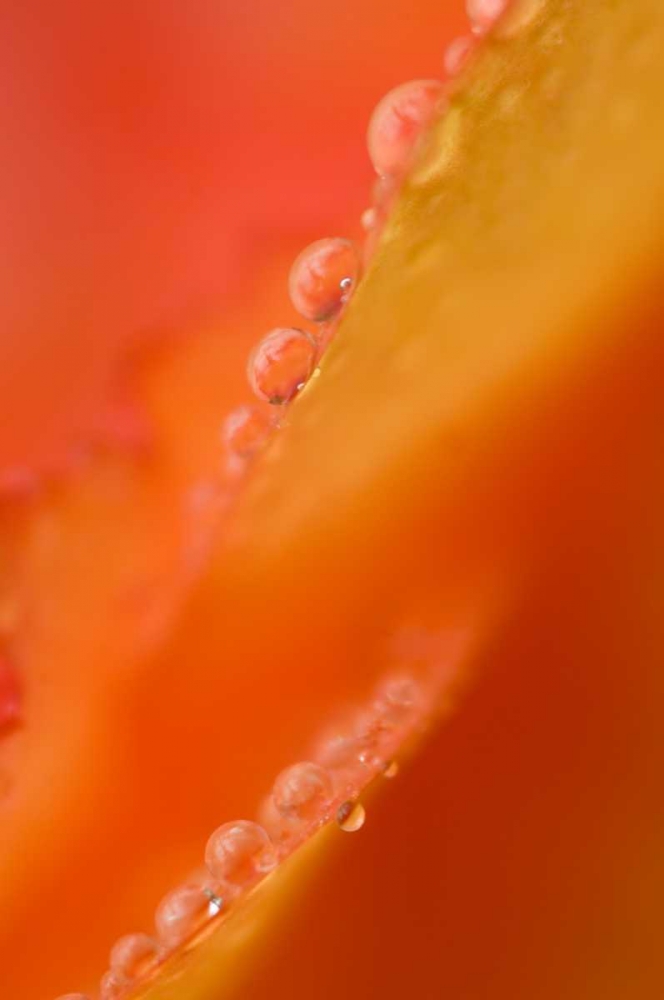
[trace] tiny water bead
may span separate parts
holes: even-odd
[[[314,338],[306,332],[295,328],[276,328],[266,335],[258,344],[250,356],[247,369],[249,383],[256,396],[260,399],[274,405],[280,405],[291,401],[308,380],[315,367],[318,349]]]
[[[366,812],[361,803],[350,800],[343,803],[337,810],[336,818],[338,826],[345,832],[358,832],[364,825],[366,817]]]
[[[116,942],[111,951],[109,964],[111,973],[120,981],[131,981],[141,976],[156,960],[159,954],[159,948],[157,942],[146,934],[140,932],[123,936]]]
[[[466,10],[474,31],[477,35],[483,33],[491,29],[508,7],[509,0],[466,0]]]
[[[252,457],[262,449],[269,439],[274,426],[274,422],[270,415],[258,406],[254,405],[242,405],[228,415],[223,425],[222,438],[226,447],[231,454],[244,459]]]
[[[125,991],[127,985],[126,980],[121,979],[112,971],[108,971],[101,978],[99,990],[99,1000],[118,1000]]]
[[[369,125],[367,139],[369,155],[375,170],[380,175],[399,177],[404,175],[411,164],[418,139],[433,119],[440,102],[442,83],[436,80],[415,80],[398,86],[383,97],[373,112]]]
[[[78,993],[67,993],[69,994],[62,995],[56,998],[56,1000],[91,1000],[86,994]]]
[[[177,947],[195,932],[209,917],[210,894],[203,886],[192,883],[186,883],[174,889],[163,898],[157,909],[155,916],[155,927],[159,941],[170,948]]]
[[[408,676],[399,676],[391,678],[380,687],[375,705],[377,715],[383,724],[390,726],[397,726],[402,724],[417,712],[422,703],[423,695],[419,685],[414,679]]]
[[[358,279],[359,271],[359,256],[356,247],[350,240],[342,238],[325,238],[311,244],[302,251],[292,266],[289,278],[289,293],[295,309],[305,318],[314,322],[322,322],[339,312],[349,296]]]
[[[324,820],[326,810],[333,798],[334,793],[332,780],[326,769],[312,762],[300,762],[282,771],[275,781],[273,792],[274,801],[278,811],[286,817],[307,822]]]
[[[264,828],[258,824],[247,820],[241,820],[222,825],[209,838],[205,853],[205,863],[210,873],[232,892],[236,893],[246,886],[250,886],[275,867],[277,863],[277,858],[273,843]]]
[[[385,778],[391,779],[397,776],[399,772],[399,765],[397,761],[393,759],[386,763],[383,769],[383,774]]]
[[[445,52],[443,62],[446,73],[451,77],[457,76],[463,69],[469,60],[474,44],[474,40],[472,36],[462,36],[453,41],[447,48]]]

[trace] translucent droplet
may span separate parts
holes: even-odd
[[[204,892],[208,901],[207,910],[208,917],[213,918],[217,916],[222,911],[224,904],[223,898],[210,888],[206,888]]]
[[[159,950],[157,942],[147,934],[139,933],[124,935],[114,945],[110,954],[110,971],[120,981],[131,981],[143,975],[158,958]]]
[[[391,779],[397,776],[399,772],[399,766],[398,762],[394,758],[386,763],[383,769],[383,774],[385,778]]]
[[[365,822],[366,816],[365,810],[361,803],[349,800],[343,803],[337,811],[336,819],[339,826],[344,832],[356,832],[362,828]]]
[[[155,927],[159,940],[169,948],[175,948],[192,935],[208,918],[210,896],[203,886],[192,883],[186,883],[174,889],[163,898],[156,911],[155,918]]]
[[[81,993],[70,993],[63,995],[59,996],[56,1000],[90,1000],[88,995]]]
[[[270,415],[258,406],[252,405],[242,405],[228,415],[223,425],[222,438],[229,452],[242,458],[250,458],[264,447],[268,440],[274,427],[274,423]]]
[[[359,259],[356,247],[350,240],[339,238],[327,238],[315,242],[303,250],[293,264],[289,279],[289,292],[294,307],[304,318],[316,322],[325,321],[340,310],[357,281],[359,270]]]
[[[273,790],[273,796],[276,807],[281,814],[289,818],[305,821],[321,821],[325,819],[326,809],[333,797],[333,786],[331,778],[327,771],[318,765],[310,762],[301,762],[284,770],[276,779]]]
[[[474,31],[477,33],[482,33],[490,30],[508,6],[509,0],[466,0],[466,10]]]
[[[378,213],[376,207],[370,207],[363,212],[360,220],[362,228],[367,232],[369,232],[377,226],[378,222]]]
[[[127,984],[126,980],[121,979],[112,971],[108,971],[103,976],[100,982],[99,995],[99,1000],[117,1000],[125,992]]]
[[[380,175],[400,177],[406,173],[411,164],[418,139],[433,119],[441,96],[442,83],[435,80],[417,80],[403,84],[391,91],[379,102],[370,120],[367,137],[369,155],[375,170]]]
[[[216,830],[208,840],[205,853],[205,863],[210,873],[232,892],[238,892],[243,888],[251,885],[276,866],[277,858],[272,841],[263,827],[246,819],[225,824]]]
[[[307,333],[299,329],[285,328],[277,328],[266,335],[259,343],[250,356],[247,369],[250,386],[258,398],[275,405],[286,403],[293,399],[309,378],[316,365],[317,347],[314,339]]]
[[[379,689],[375,707],[377,715],[385,726],[399,726],[412,717],[421,706],[423,696],[419,685],[414,679],[408,676],[396,676],[386,681]]]
[[[474,44],[474,40],[472,36],[462,36],[453,41],[447,48],[445,52],[443,62],[446,73],[451,77],[457,76],[463,69],[467,63],[473,49]]]

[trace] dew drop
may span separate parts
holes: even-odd
[[[384,724],[391,726],[401,725],[416,713],[422,702],[422,693],[419,686],[415,680],[408,676],[397,676],[390,679],[380,687],[375,707],[378,716]]]
[[[306,331],[290,328],[277,328],[266,335],[258,344],[250,356],[247,369],[249,383],[256,396],[262,400],[275,405],[280,405],[288,402],[294,398],[312,374],[316,364],[317,346],[315,341]]]
[[[120,981],[125,980],[131,981],[141,976],[158,957],[159,951],[157,942],[146,934],[140,932],[123,936],[116,942],[111,951],[109,964],[111,973]]]
[[[59,996],[56,1000],[90,1000],[88,995],[80,993],[70,993],[63,995]]]
[[[383,769],[383,776],[386,778],[391,779],[397,776],[399,772],[399,765],[396,760],[392,759],[386,763]]]
[[[402,84],[385,95],[375,108],[369,123],[367,138],[369,155],[375,170],[380,175],[399,177],[404,175],[411,164],[418,139],[434,118],[442,90],[442,82],[434,80],[416,80]]]
[[[207,913],[209,918],[214,918],[221,912],[224,906],[224,901],[222,897],[217,894],[214,890],[207,888],[204,890],[207,900]]]
[[[466,0],[466,11],[475,32],[481,34],[491,29],[507,8],[509,0]]]
[[[359,270],[359,259],[356,247],[350,240],[339,238],[326,238],[313,243],[302,251],[293,264],[289,278],[289,293],[294,307],[304,318],[316,322],[322,322],[339,312],[357,281]]]
[[[378,222],[378,213],[376,208],[370,207],[363,212],[360,220],[362,228],[367,232],[369,232],[377,226]]]
[[[331,778],[327,771],[315,763],[307,762],[300,762],[282,771],[275,781],[273,792],[274,801],[278,811],[287,818],[309,821],[324,821],[325,811],[333,797],[333,786]]]
[[[276,866],[277,858],[272,841],[263,827],[247,819],[224,824],[213,833],[207,843],[205,854],[205,863],[210,873],[232,892],[236,893],[244,887],[252,885]]]
[[[268,441],[274,425],[272,417],[257,405],[243,405],[231,412],[224,422],[222,432],[222,438],[229,452],[241,458],[250,458],[262,449]]]
[[[155,915],[155,927],[159,940],[169,948],[175,948],[192,935],[207,919],[209,910],[210,896],[204,887],[191,883],[186,883],[170,891],[160,902]]]
[[[113,971],[108,971],[103,976],[100,982],[99,995],[99,1000],[118,1000],[125,990],[126,985],[126,981],[119,979]]]
[[[451,77],[459,75],[467,63],[472,52],[474,44],[474,40],[472,36],[462,36],[453,41],[447,48],[445,52],[443,62],[446,73]]]
[[[361,803],[349,800],[345,802],[338,808],[336,816],[337,823],[342,830],[346,832],[356,832],[362,828],[365,822],[366,816],[366,812]]]

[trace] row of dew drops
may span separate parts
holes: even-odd
[[[297,763],[280,773],[258,812],[259,822],[241,820],[223,824],[209,838],[205,852],[205,868],[168,893],[155,910],[155,936],[139,933],[122,936],[111,949],[109,966],[100,983],[99,1000],[117,1000],[195,934],[230,908],[234,901],[263,878],[320,826],[334,818],[345,832],[355,832],[363,826],[366,812],[358,799],[359,792],[379,774],[392,779],[399,770],[394,755],[410,732],[422,726],[429,699],[413,678],[404,676],[390,679],[375,694],[367,710],[359,711],[348,725],[323,735],[312,752],[312,760]],[[296,311],[317,328],[314,333],[295,328],[276,328],[263,337],[251,353],[247,368],[249,384],[260,404],[242,405],[225,419],[223,437],[230,459],[243,463],[261,451],[278,425],[270,410],[291,403],[311,377],[359,280],[361,270],[371,258],[402,181],[412,162],[420,138],[442,106],[444,82],[436,80],[415,80],[396,87],[379,102],[370,120],[367,139],[369,155],[378,176],[370,205],[360,219],[366,236],[362,252],[347,238],[325,238],[310,245],[298,256],[291,269],[288,291]],[[442,60],[448,78],[458,76],[470,57],[477,39],[487,32],[504,12],[511,0],[466,0],[473,33],[451,42]],[[68,993],[57,1000],[90,1000],[84,993]]]

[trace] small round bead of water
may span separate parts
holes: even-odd
[[[324,821],[326,809],[333,797],[333,784],[330,776],[325,769],[311,762],[301,762],[282,771],[275,781],[273,792],[274,802],[279,812],[286,817],[306,821]]]
[[[476,33],[483,33],[491,29],[507,8],[509,0],[466,0],[466,10],[469,18]]]
[[[225,824],[216,830],[208,840],[205,855],[205,863],[212,875],[231,890],[236,892],[256,882],[260,877],[276,867],[277,859],[273,844],[266,831],[258,824],[251,821],[242,820]]]
[[[99,1000],[118,1000],[125,990],[127,984],[126,980],[120,979],[112,970],[105,973],[100,981],[99,994]]]
[[[249,383],[256,396],[260,399],[274,405],[281,405],[292,400],[310,377],[315,367],[317,355],[317,345],[313,338],[304,331],[292,328],[277,328],[266,335],[258,344],[250,356],[247,369]]]
[[[366,815],[365,810],[361,803],[350,800],[343,803],[337,811],[336,817],[338,826],[345,832],[356,832],[364,826]]]
[[[209,903],[209,896],[201,885],[187,883],[175,888],[162,899],[155,913],[155,927],[159,940],[169,948],[177,947],[196,931],[208,919]]]
[[[131,981],[141,976],[157,958],[159,950],[156,941],[146,934],[140,933],[124,935],[114,945],[110,954],[110,971],[119,981],[126,980]]]
[[[474,41],[471,36],[462,36],[453,41],[447,48],[445,52],[443,62],[446,73],[451,77],[457,76],[463,69],[467,63],[472,52]]]
[[[438,80],[417,80],[403,84],[389,92],[375,108],[368,127],[367,140],[369,155],[375,170],[380,175],[402,177],[410,167],[418,139],[433,119],[441,97],[442,85]]]
[[[222,432],[222,438],[230,454],[243,458],[250,458],[262,449],[267,442],[274,425],[269,415],[257,406],[249,405],[242,405],[230,413],[224,422]]]
[[[317,241],[305,248],[295,260],[289,276],[289,293],[294,307],[303,317],[314,322],[323,322],[340,310],[356,283],[359,271],[359,257],[354,244],[349,240],[341,238],[328,238]]]

